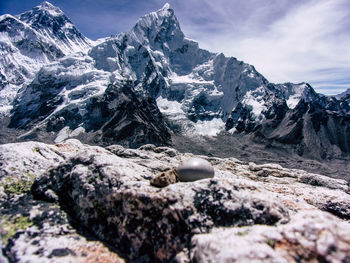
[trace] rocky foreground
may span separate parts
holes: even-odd
[[[301,170],[286,169],[276,164],[257,165],[253,163],[245,163],[233,158],[224,159],[202,156],[215,168],[215,177],[191,182],[179,182],[163,188],[154,187],[149,183],[157,174],[171,168],[192,157],[192,154],[182,154],[171,148],[146,145],[134,150],[115,145],[106,148],[85,145],[76,140],[69,140],[64,143],[53,145],[36,142],[29,142],[0,145],[0,228],[2,252],[0,262],[121,262],[125,260],[133,262],[162,261],[189,262],[350,262],[350,189],[346,181],[308,173]]]

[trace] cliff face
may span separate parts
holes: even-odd
[[[184,262],[191,260],[198,262],[254,261],[269,262],[348,262],[350,252],[350,194],[348,182],[294,169],[286,169],[276,164],[257,165],[253,163],[245,163],[233,158],[224,159],[202,156],[215,168],[215,178],[186,183],[180,182],[161,188],[150,186],[150,180],[159,173],[176,166],[194,155],[180,153],[171,148],[146,145],[138,149],[128,149],[118,145],[113,145],[106,148],[85,145],[76,140],[69,140],[64,143],[54,145],[32,142],[0,145],[0,175],[1,231],[3,254],[12,261],[49,262],[77,261],[116,262],[123,259],[146,262],[169,261]]]

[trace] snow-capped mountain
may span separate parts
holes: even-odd
[[[197,133],[205,135],[214,135],[225,128],[227,121],[232,124],[232,119],[236,122],[240,119],[239,110],[242,106],[241,101],[250,113],[256,125],[265,119],[265,114],[276,99],[285,100],[290,108],[294,108],[301,98],[309,101],[315,94],[311,87],[303,83],[298,85],[292,84],[275,85],[271,84],[251,66],[234,58],[228,58],[221,54],[215,54],[199,48],[198,43],[185,37],[181,29],[173,10],[166,4],[162,9],[140,18],[130,32],[108,40],[92,49],[89,54],[96,62],[97,68],[105,71],[118,72],[122,77],[132,79],[135,83],[135,90],[142,94],[155,98],[162,113],[166,116],[177,126],[181,126],[183,131],[190,133]]]
[[[10,110],[12,101],[21,86],[29,83],[34,79],[35,75],[42,66],[74,52],[86,52],[91,46],[93,42],[82,35],[60,9],[47,2],[45,2],[29,11],[17,16],[5,15],[0,16],[0,113],[5,113]]]
[[[43,3],[29,11],[21,14],[16,17],[20,20],[28,25],[39,33],[52,43],[55,43],[65,55],[69,54],[73,52],[84,52],[91,47],[92,41],[87,38],[82,34],[79,31],[69,19],[63,12],[60,8],[54,6],[48,2],[43,2]]]
[[[270,140],[281,140],[282,132],[294,134],[293,139],[285,142],[307,145],[303,130],[310,126],[302,124],[296,135],[293,126],[299,120],[306,120],[303,116],[315,107],[309,106],[317,103],[323,115],[336,114],[341,118],[347,118],[350,111],[349,105],[338,100],[318,94],[306,83],[294,84],[290,83],[280,84],[269,83],[254,67],[241,61],[201,49],[197,42],[185,37],[173,10],[168,4],[159,10],[140,18],[130,32],[107,38],[91,47],[87,52],[67,54],[66,49],[71,42],[90,44],[66,19],[61,25],[55,18],[65,16],[61,11],[47,2],[19,16],[16,20],[47,39],[59,39],[61,55],[56,57],[54,62],[45,64],[35,75],[31,82],[24,86],[15,101],[11,119],[10,127],[30,130],[26,135],[31,138],[37,129],[58,132],[57,141],[80,133],[95,134],[94,142],[105,135],[105,123],[109,123],[109,127],[122,137],[125,132],[120,132],[117,127],[122,123],[114,118],[127,106],[120,107],[115,105],[129,105],[130,96],[123,96],[125,92],[113,93],[118,102],[107,95],[111,83],[118,90],[124,90],[128,87],[135,101],[140,100],[158,116],[158,108],[167,121],[167,124],[162,120],[157,124],[161,117],[154,118],[150,123],[151,130],[145,128],[150,120],[142,113],[142,108],[137,108],[135,115],[121,115],[136,120],[134,127],[140,127],[139,135],[148,133],[157,134],[170,128],[188,135],[215,135],[222,131],[254,133]],[[108,114],[100,107],[93,107],[96,100],[101,102],[101,97],[107,104]],[[169,136],[161,137],[158,141],[153,138],[151,141],[160,144],[167,142]],[[350,143],[345,140],[326,139],[339,147],[339,143]],[[51,19],[42,19],[36,13],[44,13]],[[344,129],[344,136],[349,138],[349,129]],[[61,30],[54,30],[57,21]],[[318,113],[312,119],[318,122]],[[327,122],[321,122],[328,130]],[[337,135],[325,131],[331,137]],[[128,132],[132,130],[133,125],[129,125]],[[316,127],[315,136],[319,130]]]

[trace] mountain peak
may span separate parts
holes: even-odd
[[[35,11],[46,11],[51,15],[56,16],[64,14],[62,10],[60,8],[53,5],[49,2],[48,1],[44,1],[33,9]]]
[[[90,46],[89,41],[85,36],[83,36],[70,20],[64,13],[60,8],[53,5],[49,2],[45,1],[40,4],[32,9],[17,16],[17,18],[29,26],[44,37],[48,41],[57,45],[59,43],[59,48],[64,54],[68,54],[72,52],[83,51]]]
[[[45,1],[43,2],[36,7],[39,7],[47,9],[51,9],[58,8],[54,6],[54,5],[47,1]]]
[[[174,11],[171,7],[169,3],[165,3],[163,7],[155,12],[153,12],[149,15],[155,15],[160,18],[173,17],[175,16]]]
[[[160,9],[163,10],[167,10],[171,9],[170,5],[171,4],[167,3]]]
[[[161,45],[166,42],[171,46],[176,42],[178,43],[182,42],[184,38],[184,34],[181,30],[179,23],[174,13],[174,10],[170,8],[170,4],[166,3],[163,7],[155,12],[152,12],[142,17],[138,20],[136,24],[131,31],[131,34],[135,40],[140,43],[148,43],[151,45]]]
[[[58,20],[56,19],[64,20],[68,20],[63,11],[58,7],[57,7],[46,1],[40,4],[32,9],[17,16],[20,20],[32,26],[39,27],[40,27],[48,21],[46,20]]]

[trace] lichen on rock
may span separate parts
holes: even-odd
[[[286,169],[278,165],[269,164],[263,165],[247,164],[232,158],[226,159],[202,156],[215,170],[215,177],[186,182],[176,179],[174,169],[195,156],[187,153],[182,154],[168,147],[145,146],[138,149],[127,149],[120,146],[110,146],[106,148],[84,145],[72,140],[56,146],[32,143],[21,143],[14,145],[1,145],[0,149],[3,154],[1,171],[5,178],[9,177],[9,168],[17,179],[24,174],[24,167],[17,163],[18,158],[26,159],[26,169],[35,172],[35,181],[30,191],[19,194],[5,195],[1,198],[1,213],[11,218],[20,213],[33,223],[15,231],[4,250],[11,260],[24,261],[30,256],[40,260],[50,257],[53,262],[62,255],[68,260],[81,260],[86,253],[92,257],[98,253],[104,253],[109,260],[120,255],[131,261],[154,262],[166,262],[172,260],[190,260],[200,262],[217,261],[305,262],[316,260],[346,262],[350,253],[350,244],[345,236],[349,236],[350,199],[348,182],[298,170]],[[25,154],[30,151],[33,155],[33,147],[38,147],[43,155],[35,152],[32,158]],[[83,236],[92,236],[98,240],[91,243]],[[106,244],[114,250],[106,253]],[[155,181],[154,174],[159,174],[159,181]],[[11,154],[12,148],[21,150]],[[24,250],[24,243],[31,248]],[[62,246],[63,242],[71,247]],[[37,240],[44,240],[38,245]],[[160,179],[169,175],[166,180]],[[12,167],[16,161],[18,166]],[[259,175],[264,170],[264,176]]]
[[[15,235],[18,230],[24,230],[31,226],[33,223],[28,217],[24,216],[20,216],[12,218],[8,216],[5,215],[0,218],[0,236],[2,240],[2,242],[6,245],[11,237]]]

